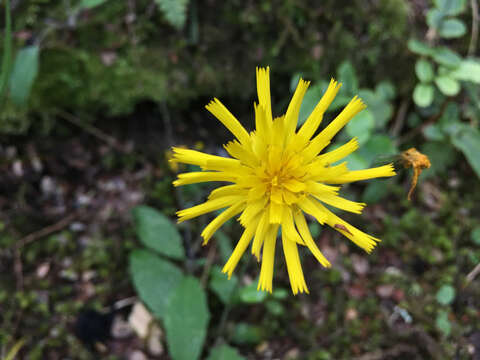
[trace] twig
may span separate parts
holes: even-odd
[[[399,135],[402,129],[405,122],[406,115],[410,102],[409,98],[405,98],[401,103],[398,110],[395,120],[391,128],[390,132],[393,137],[395,137]]]
[[[420,133],[428,126],[436,122],[443,114],[450,100],[451,99],[445,99],[438,113],[431,116],[427,121],[416,127],[403,136],[399,138],[398,142],[397,140],[397,145],[400,145],[410,140],[415,136]]]
[[[480,262],[479,264],[475,266],[475,267],[466,277],[466,282],[465,287],[469,285],[468,284],[480,273]]]
[[[14,258],[15,256],[14,263],[14,271],[16,279],[16,285],[17,291],[22,291],[23,289],[23,267],[21,259],[21,254],[19,249],[17,246],[14,251]]]
[[[90,124],[84,123],[78,118],[71,114],[61,110],[57,110],[56,112],[59,116],[65,120],[79,127],[90,134],[105,142],[110,146],[121,152],[127,152],[127,150],[122,146],[120,144],[116,139]]]
[[[203,272],[201,278],[201,283],[203,287],[205,287],[207,283],[210,270],[214,261],[216,253],[216,246],[213,244],[211,244],[207,256],[206,263],[204,266]]]
[[[79,215],[75,212],[70,214],[56,223],[29,234],[18,241],[16,245],[16,249],[20,249],[26,245],[38,239],[46,236],[58,231],[62,229],[68,225]]]
[[[477,0],[471,0],[472,16],[472,20],[471,37],[468,52],[468,56],[472,56],[475,54],[477,46],[478,36],[479,27],[478,25],[479,21],[478,6]]]

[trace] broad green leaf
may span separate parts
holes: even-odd
[[[421,152],[425,154],[429,157],[431,163],[431,167],[426,171],[422,172],[421,176],[424,178],[432,177],[436,174],[441,174],[445,172],[447,168],[454,164],[456,158],[457,152],[453,146],[446,146],[445,142],[437,142],[429,141],[424,144],[421,148]]]
[[[263,302],[266,298],[267,296],[267,292],[263,291],[258,291],[257,288],[257,283],[253,282],[252,283],[244,287],[239,290],[239,295],[240,299],[242,302],[250,304],[259,303]]]
[[[428,10],[427,14],[426,15],[426,20],[429,27],[436,29],[441,25],[443,18],[445,14],[441,11],[438,9],[433,8],[433,9]]]
[[[443,305],[450,305],[453,301],[455,298],[456,291],[455,290],[451,285],[444,285],[437,291],[436,296],[436,301]]]
[[[460,85],[458,81],[450,77],[446,76],[435,77],[435,83],[442,93],[448,96],[453,96],[457,95],[460,90]]]
[[[220,229],[218,230],[217,230],[213,236],[216,241],[220,251],[220,255],[223,262],[224,263],[226,263],[230,257],[233,251],[232,243],[230,238]]]
[[[470,129],[461,130],[456,132],[451,138],[454,146],[461,150],[476,173],[479,178],[480,176],[480,134],[479,130],[472,127],[467,127]]]
[[[295,73],[294,73],[291,79],[290,84],[290,90],[293,94],[296,89],[300,79],[303,78],[303,74],[299,72]]]
[[[376,203],[383,199],[388,193],[388,182],[382,179],[376,179],[369,181],[367,186],[362,195],[362,199],[365,203],[370,204]]]
[[[82,0],[78,6],[81,9],[91,9],[95,7],[99,6],[106,2],[108,0]]]
[[[188,276],[184,278],[177,286],[168,300],[164,317],[164,324],[166,332],[167,343],[171,357],[176,360],[195,360],[199,358],[201,354],[205,339],[210,315],[209,312],[205,293],[199,282],[196,278]]]
[[[3,46],[2,53],[2,65],[0,71],[0,99],[5,94],[7,87],[11,69],[12,63],[12,48],[11,17],[10,0],[6,0],[4,12],[5,12],[5,26]]]
[[[342,160],[342,162],[345,161],[347,162],[347,166],[349,170],[360,170],[364,169],[369,166],[368,165],[368,161],[358,152],[354,152]]]
[[[354,68],[350,61],[344,61],[339,67],[337,71],[338,75],[338,80],[343,84],[342,89],[346,95],[353,96],[357,94],[359,89],[357,76]]]
[[[465,25],[461,20],[455,19],[448,19],[443,21],[442,20],[439,31],[439,35],[444,38],[455,38],[463,36],[466,32],[467,30]]]
[[[373,161],[377,158],[380,153],[382,157],[383,156],[394,155],[398,153],[398,149],[393,142],[388,136],[380,134],[376,134],[371,137],[358,151],[363,157],[367,162],[367,166],[372,165]]]
[[[347,133],[350,137],[357,137],[360,145],[362,145],[368,141],[375,126],[375,120],[370,110],[367,108],[358,114],[347,124],[345,128]]]
[[[430,106],[433,100],[434,90],[433,86],[426,84],[420,83],[416,85],[416,86],[413,93],[413,99],[416,105],[420,107],[426,107]]]
[[[471,238],[474,244],[479,245],[480,245],[480,226],[478,226],[474,228],[471,233]]]
[[[306,93],[303,99],[300,110],[299,115],[298,122],[298,126],[302,125],[306,120],[314,109],[320,100],[324,93],[328,85],[326,82],[322,82],[309,88]]]
[[[453,68],[457,68],[461,63],[462,62],[462,58],[455,52],[446,47],[437,47],[432,54],[433,59],[438,63],[445,66]]]
[[[168,299],[182,279],[183,277],[182,272],[174,265],[168,261],[161,258],[152,252],[145,250],[135,250],[130,255],[129,259],[130,271],[134,285],[140,297],[151,310],[156,317],[163,318],[165,314]]]
[[[39,47],[35,45],[36,46],[29,46],[22,49],[17,53],[10,78],[10,95],[13,102],[18,105],[24,105],[27,101],[33,84],[38,72],[39,56]]]
[[[433,54],[434,53],[434,49],[428,45],[427,44],[415,39],[410,39],[407,45],[409,50],[416,54],[424,56],[429,56]]]
[[[428,60],[422,59],[420,59],[416,62],[415,69],[416,74],[420,81],[426,83],[432,81],[434,76],[434,70],[432,65]]]
[[[211,276],[209,286],[214,293],[221,299],[224,304],[227,304],[231,301],[234,290],[235,291],[238,281],[237,277],[234,274],[229,280],[227,275],[222,272],[220,267],[214,266],[211,270],[210,274]]]
[[[436,141],[441,141],[445,140],[446,136],[439,125],[436,124],[432,124],[427,126],[423,129],[423,133],[425,137],[429,140]]]
[[[467,60],[462,60],[458,68],[454,70],[450,74],[450,76],[458,80],[466,81],[470,81],[475,83],[480,84],[480,61],[476,59],[465,59]]]
[[[231,340],[237,344],[257,344],[261,342],[263,338],[263,333],[262,329],[258,326],[256,326],[245,323],[240,322],[236,326]]]
[[[465,9],[466,1],[467,0],[434,0],[434,3],[436,7],[440,10],[446,15],[452,16],[461,14]]]
[[[376,87],[374,92],[384,100],[389,101],[387,100],[392,100],[395,98],[396,92],[394,85],[389,81],[381,81]]]
[[[392,115],[393,111],[393,107],[384,97],[379,88],[374,92],[368,89],[359,89],[358,96],[364,101],[367,106],[367,110],[370,111],[374,118],[375,122],[375,127],[383,130],[386,124],[390,119]]]
[[[188,0],[154,0],[159,7],[166,19],[171,25],[180,30],[184,27],[186,20]]]
[[[451,332],[451,325],[450,321],[448,317],[448,313],[445,311],[441,311],[437,316],[435,323],[437,328],[442,332],[444,336],[449,336]]]
[[[237,349],[236,349],[225,344],[224,344],[217,346],[212,349],[209,356],[206,360],[245,360],[245,358],[238,353]]]
[[[166,256],[177,259],[182,259],[185,257],[182,243],[182,239],[175,225],[164,215],[160,212],[150,207],[144,205],[135,207],[132,211],[133,219],[134,217],[135,229],[137,234],[144,245]]]

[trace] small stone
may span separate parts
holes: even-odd
[[[129,324],[134,330],[140,338],[144,339],[148,336],[149,332],[150,323],[153,321],[153,317],[141,302],[137,302],[133,307],[132,311],[128,319]]]
[[[134,333],[134,331],[129,323],[122,318],[122,316],[118,315],[114,317],[113,323],[111,329],[111,333],[112,337],[118,339],[122,339],[126,338],[130,336]]]
[[[139,350],[135,350],[129,355],[128,360],[148,360],[147,356],[141,351]]]

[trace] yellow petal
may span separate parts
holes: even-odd
[[[325,112],[332,102],[337,94],[342,84],[338,84],[334,79],[331,79],[330,83],[327,89],[315,108],[305,122],[299,131],[298,134],[299,137],[306,140],[310,139],[318,128],[322,120],[323,116]]]
[[[284,206],[280,204],[278,204],[274,202],[270,202],[269,213],[269,219],[271,224],[280,224],[282,220],[284,208]]]
[[[263,68],[258,68],[257,66],[256,70],[257,88],[257,92],[259,101],[259,105],[264,106],[266,116],[266,120],[271,123],[272,121],[271,99],[270,84],[270,71],[269,67]]]
[[[263,248],[262,257],[262,262],[258,285],[257,290],[272,292],[272,283],[274,267],[275,250],[276,240],[278,229],[278,225],[270,225],[266,234]]]
[[[285,116],[286,135],[287,139],[286,140],[288,144],[288,139],[294,135],[297,126],[299,113],[302,101],[310,83],[309,81],[305,81],[302,79],[300,79],[294,94],[287,109]]]
[[[319,205],[318,201],[317,201],[311,197],[303,197],[297,204],[304,212],[315,217],[316,220],[321,224],[325,223],[328,217],[328,213],[322,210],[318,205]]]
[[[229,278],[230,278],[240,259],[243,254],[251,241],[257,225],[258,221],[256,223],[252,223],[250,226],[245,229],[236,246],[230,257],[225,265],[222,270],[223,273],[227,273]]]
[[[359,146],[358,143],[357,138],[355,137],[345,144],[341,146],[336,149],[324,154],[319,156],[319,160],[327,164],[331,164],[336,162],[342,159],[357,150]]]
[[[208,199],[211,200],[226,196],[242,195],[246,195],[247,190],[242,188],[235,184],[231,184],[233,185],[228,185],[220,187],[215,189],[209,194]]]
[[[227,221],[239,213],[244,209],[246,204],[244,202],[240,202],[230,207],[219,215],[205,227],[201,234],[204,240],[202,245],[206,245],[213,234]]]
[[[243,198],[238,196],[225,196],[217,199],[209,200],[201,204],[194,206],[190,208],[184,209],[177,212],[177,216],[179,217],[178,222],[182,222],[186,220],[194,218],[206,213],[230,206],[238,202],[242,202]]]
[[[393,164],[389,164],[383,166],[362,170],[350,171],[335,178],[334,177],[330,178],[327,182],[331,184],[340,184],[369,179],[381,177],[389,177],[397,175],[394,170]]]
[[[284,253],[285,258],[292,291],[296,295],[299,291],[300,293],[304,292],[309,293],[304,277],[299,257],[297,246],[295,242],[288,239],[282,230],[282,242]]]
[[[306,244],[309,249],[319,262],[322,266],[327,267],[331,266],[330,262],[327,260],[318,248],[312,237],[305,218],[301,211],[295,211],[294,216],[295,222],[299,232]]]
[[[255,255],[258,261],[260,260],[260,250],[263,243],[265,239],[265,235],[270,226],[269,225],[269,219],[268,210],[264,211],[260,218],[260,220],[256,230],[252,246],[252,254]]]
[[[292,213],[292,209],[290,207],[286,207],[283,213],[282,228],[282,232],[284,232],[286,236],[289,240],[294,241],[302,245],[305,245],[305,243],[301,237],[298,233],[295,227]]]
[[[317,199],[325,203],[340,209],[354,213],[361,214],[362,211],[366,204],[353,201],[343,198],[339,196],[328,193],[325,193],[321,195],[314,195]]]
[[[363,232],[360,230],[349,224],[327,209],[322,205],[320,204],[318,205],[324,209],[324,211],[328,213],[328,217],[327,224],[345,236],[357,245],[369,253],[371,252],[376,245],[380,240]]]
[[[244,145],[249,143],[249,136],[247,131],[243,127],[240,123],[218,99],[214,98],[209,104],[205,106],[207,110],[213,114],[217,119],[221,121],[224,126]]]
[[[366,105],[360,99],[355,96],[347,105],[335,119],[317,136],[325,140],[331,140],[351,119],[362,110],[366,108]]]
[[[180,186],[190,184],[205,182],[218,181],[235,182],[237,176],[233,173],[219,172],[192,172],[186,173],[179,174],[177,179],[173,183],[174,186]]]

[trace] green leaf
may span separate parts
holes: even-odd
[[[451,77],[462,81],[468,81],[480,84],[480,62],[476,59],[465,59],[467,60],[462,60],[458,68],[452,71],[450,74]]]
[[[194,360],[200,357],[207,331],[208,323],[210,315],[207,305],[206,295],[198,280],[193,277],[189,276],[184,278],[178,285],[168,300],[164,317],[164,323],[169,351],[172,358],[176,360]]]
[[[316,85],[315,85],[308,89],[303,99],[300,110],[299,115],[298,122],[298,126],[302,125],[305,122],[320,100],[328,85],[326,82],[322,82]]]
[[[439,31],[439,35],[444,38],[455,38],[463,36],[466,32],[467,30],[465,25],[461,20],[455,19],[448,19],[443,21],[442,20]]]
[[[230,238],[220,229],[218,230],[217,230],[213,236],[217,242],[220,251],[220,255],[223,262],[226,263],[230,257],[233,251],[232,243]]]
[[[234,333],[232,337],[232,341],[238,344],[257,344],[261,342],[263,337],[263,333],[261,328],[257,326],[250,325],[246,323],[238,323],[235,328]]]
[[[414,53],[420,55],[425,56],[429,56],[433,54],[434,53],[434,49],[428,45],[427,44],[415,39],[410,39],[407,44],[408,49]]]
[[[375,126],[375,120],[370,110],[366,109],[357,114],[345,127],[347,134],[351,137],[357,137],[360,145],[362,145],[368,141]]]
[[[378,158],[379,154],[382,156],[394,155],[398,153],[398,150],[393,141],[386,135],[376,134],[371,137],[359,150],[359,152],[367,162],[367,166],[372,165],[373,161]]]
[[[416,63],[415,68],[416,74],[420,81],[425,83],[428,82],[432,81],[434,76],[434,70],[432,64],[427,60],[423,59],[419,59]]]
[[[284,314],[285,313],[285,309],[281,302],[271,299],[267,301],[265,305],[268,312],[275,316],[280,316]]]
[[[438,63],[445,66],[453,68],[457,68],[461,64],[462,60],[462,58],[455,52],[446,47],[437,47],[432,54],[434,60]]]
[[[211,275],[209,286],[213,292],[217,295],[224,304],[227,304],[231,301],[234,290],[235,291],[238,281],[237,277],[234,274],[229,280],[227,275],[222,272],[219,266],[212,267],[210,275]]]
[[[444,336],[449,336],[451,332],[451,324],[449,319],[448,318],[448,313],[445,311],[441,311],[437,316],[435,323],[437,328],[438,329],[442,332]]]
[[[441,174],[445,172],[447,168],[455,163],[455,159],[457,153],[453,147],[454,146],[448,146],[445,142],[428,142],[424,144],[421,148],[421,152],[425,154],[429,157],[431,163],[431,167],[426,171],[422,172],[422,177],[425,178],[434,176],[436,174]]]
[[[429,27],[436,29],[441,25],[443,18],[445,15],[443,12],[438,9],[429,9],[426,15],[426,20]]]
[[[416,85],[416,86],[413,93],[413,99],[416,105],[420,107],[426,107],[430,106],[433,101],[434,89],[432,85],[420,83]]]
[[[166,256],[177,259],[183,259],[185,256],[182,244],[182,239],[175,225],[164,215],[155,209],[144,205],[135,207],[132,211],[133,219],[134,217],[135,229],[137,234],[144,245]]]
[[[478,226],[474,228],[471,233],[471,238],[474,244],[479,245],[480,245],[480,226]]]
[[[181,270],[171,263],[146,250],[135,250],[130,255],[129,259],[130,271],[134,285],[140,297],[151,310],[156,317],[163,318],[165,314],[168,299],[182,279],[183,276]]]
[[[0,99],[4,95],[6,91],[11,69],[12,63],[12,48],[11,17],[10,0],[6,0],[5,7],[5,24],[4,39],[2,53],[2,66],[0,70]]]
[[[479,178],[480,176],[480,133],[477,129],[468,126],[468,129],[458,131],[451,137],[453,145],[460,150],[461,150],[476,173]]]
[[[252,283],[244,287],[239,290],[239,296],[241,301],[245,303],[252,304],[259,303],[263,302],[266,298],[267,296],[267,292],[263,291],[258,291],[257,288],[257,284],[253,282]]]
[[[361,155],[357,152],[354,152],[346,157],[341,162],[346,161],[349,170],[360,170],[364,169],[369,166],[368,165],[368,161]]]
[[[355,96],[358,92],[358,81],[355,70],[351,62],[345,60],[339,67],[337,71],[339,80],[343,84],[342,89],[345,95],[350,96]]]
[[[383,130],[386,124],[390,119],[393,113],[393,108],[391,104],[386,100],[381,92],[380,93],[381,89],[377,88],[375,92],[367,89],[363,89],[359,90],[358,95],[368,106],[367,110],[370,111],[374,118],[375,122],[375,127]]]
[[[159,7],[166,19],[171,25],[180,30],[184,27],[186,21],[187,7],[189,0],[155,0],[155,1]]]
[[[456,291],[455,290],[451,285],[443,285],[438,291],[436,294],[436,301],[443,305],[450,305],[453,301],[455,298]]]
[[[460,85],[458,81],[448,76],[441,76],[435,78],[435,83],[439,89],[442,93],[448,96],[453,96],[457,95],[460,90]]]
[[[34,81],[38,73],[39,53],[39,47],[35,45],[36,46],[29,46],[22,49],[17,53],[10,78],[10,95],[13,102],[18,105],[24,105],[27,101]]]
[[[217,346],[212,349],[209,356],[206,360],[244,360],[245,358],[238,353],[237,349],[236,349],[225,344],[224,344]]]
[[[384,180],[379,180],[375,179],[368,182],[368,184],[362,195],[362,201],[368,204],[378,203],[381,200],[388,194],[388,182]]]
[[[99,6],[106,2],[106,0],[82,0],[78,6],[79,9],[91,9],[95,7]]]
[[[375,92],[382,100],[389,101],[387,100],[392,100],[395,98],[396,92],[394,85],[391,82],[387,81],[382,81],[376,86],[375,91]]]
[[[443,132],[440,126],[439,126],[435,124],[432,124],[427,126],[423,129],[423,133],[425,137],[429,140],[436,141],[441,141],[445,140],[446,136]]]
[[[440,10],[446,15],[453,16],[461,14],[465,9],[466,1],[467,0],[434,0],[435,6]]]

